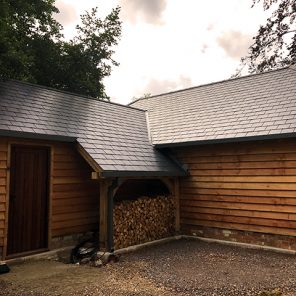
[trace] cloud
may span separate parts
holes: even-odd
[[[190,78],[181,75],[177,81],[173,80],[163,80],[151,79],[148,83],[144,90],[144,93],[147,94],[155,95],[172,91],[179,89],[183,89],[192,86],[192,82]]]
[[[77,21],[78,18],[76,12],[75,7],[70,4],[68,4],[62,1],[63,0],[58,0],[56,3],[56,7],[59,9],[60,13],[54,15],[55,19],[59,22],[64,26],[66,26]]]
[[[208,25],[206,30],[208,31],[212,31],[215,27],[216,26],[212,23],[211,23]]]
[[[202,46],[201,51],[202,55],[203,53],[204,55],[209,47],[205,42]]]
[[[132,22],[132,23],[136,23],[140,19],[148,23],[158,25],[163,24],[162,18],[162,14],[165,9],[167,4],[167,0],[120,0],[120,5],[122,8],[122,14],[124,18]]]
[[[228,56],[234,59],[239,59],[247,54],[248,49],[252,42],[252,36],[248,34],[244,34],[238,31],[229,31],[227,32],[223,32],[217,39],[219,46],[223,48]]]

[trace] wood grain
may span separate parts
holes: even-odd
[[[296,235],[296,139],[276,140],[196,146],[178,148],[174,150],[177,158],[182,162],[188,165],[189,176],[184,178],[180,179],[180,204],[181,228],[185,229],[195,225],[230,229],[243,230],[288,235]]]

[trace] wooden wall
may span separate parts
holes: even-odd
[[[180,179],[180,204],[181,228],[187,233],[198,227],[210,227],[226,229],[245,230],[254,232],[296,236],[296,138],[286,140],[280,140],[253,142],[247,142],[197,146],[186,147],[175,149],[176,156],[183,162],[188,164],[190,176]]]
[[[76,151],[75,144],[69,143],[15,139],[0,137],[0,258],[1,260],[7,228],[6,214],[7,200],[7,179],[9,176],[7,168],[9,156],[9,143],[15,144],[34,145],[38,145],[50,147],[51,153],[51,159],[49,177],[50,181],[49,192],[50,205],[49,206],[49,239],[53,238],[81,233],[99,229],[99,193],[100,195],[99,181],[91,179],[91,172],[93,171],[80,154]]]
[[[99,184],[97,180],[91,180],[91,175],[92,169],[73,147],[73,144],[61,144],[55,143],[53,157],[52,184],[52,237],[63,236],[76,233],[86,232],[92,230],[98,230],[99,220]]]
[[[6,192],[7,194],[6,185],[8,180],[7,179],[7,169],[8,149],[7,140],[2,138],[2,140],[0,137],[0,261],[2,256],[3,252],[5,236],[5,227],[6,209],[7,205],[6,200]]]

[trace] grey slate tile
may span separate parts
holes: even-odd
[[[283,134],[296,127],[296,72],[288,67],[260,74],[247,76],[239,78],[200,86],[137,100],[129,105],[148,111],[150,130],[154,145],[168,145],[172,143],[183,143],[191,141],[196,141],[237,138],[251,135],[256,136]]]
[[[164,176],[174,174],[178,175],[184,173],[176,164],[159,152],[150,144],[148,137],[146,118],[144,111],[129,107],[89,98],[85,98],[75,95],[17,81],[0,82],[0,129],[47,135],[56,135],[76,138],[79,143],[100,166],[106,171],[114,171],[119,170],[132,172],[136,175],[139,168],[143,168],[142,163],[148,163],[145,167],[146,172],[160,174]]]

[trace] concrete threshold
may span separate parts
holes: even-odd
[[[66,247],[52,250],[50,251],[46,251],[41,253],[19,257],[2,261],[2,262],[10,265],[19,264],[27,261],[42,260],[53,260],[58,258],[58,253],[62,252],[66,252],[69,251],[69,257],[70,255],[70,251],[75,247],[73,246],[69,246],[71,247]],[[1,260],[0,262],[1,264]]]

